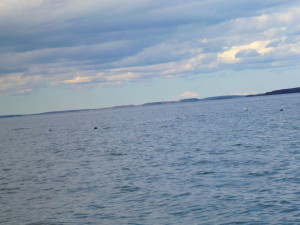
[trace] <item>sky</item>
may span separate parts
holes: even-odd
[[[36,0],[0,0],[0,115],[15,114],[24,114],[75,109],[90,109],[131,104],[141,104],[146,102],[176,100],[193,97],[201,98],[220,95],[261,93],[278,89],[300,87],[300,0],[174,0]]]

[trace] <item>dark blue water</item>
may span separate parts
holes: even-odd
[[[14,225],[95,224],[300,224],[300,94],[286,95],[203,102],[92,111],[0,119],[0,224]],[[243,111],[246,106],[249,110]]]

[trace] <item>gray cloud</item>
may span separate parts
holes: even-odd
[[[243,50],[241,51],[236,54],[236,58],[252,57],[255,57],[261,55],[255,50]]]
[[[0,3],[0,94],[5,95],[30,92],[41,86],[58,85],[69,87],[83,88],[88,86],[119,85],[125,82],[137,82],[154,77],[171,77],[196,75],[226,69],[237,70],[251,68],[276,67],[294,65],[299,58],[300,26],[300,5],[291,0],[269,0],[263,1],[253,0],[241,1],[235,0],[228,2],[217,0],[206,1],[180,0],[165,1],[151,0],[131,0],[126,2],[118,0],[87,0],[83,2],[78,0],[33,0],[29,1],[19,0],[18,2],[5,0]]]

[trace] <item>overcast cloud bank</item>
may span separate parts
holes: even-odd
[[[256,0],[238,1],[204,0],[200,1],[186,0],[159,1],[155,0],[130,0],[126,1],[114,0],[62,0],[58,1],[48,0],[1,0],[0,8],[0,95],[12,95],[29,93],[41,87],[55,86],[80,90],[92,87],[115,86],[130,82],[143,82],[149,79],[194,76],[206,76],[212,72],[227,70],[292,68],[299,63],[300,55],[300,4],[290,0],[270,0],[260,1]]]

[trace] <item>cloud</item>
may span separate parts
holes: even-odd
[[[69,80],[64,80],[63,83],[70,84],[74,84],[87,83],[91,82],[92,78],[90,77],[82,77],[78,76],[74,78]]]
[[[248,57],[264,55],[272,50],[273,49],[269,47],[265,47],[272,41],[267,40],[265,41],[256,41],[249,44],[238,46],[233,46],[229,49],[223,52],[218,54],[218,59],[223,63],[227,63],[229,64],[236,63],[240,62],[240,58],[249,56]]]
[[[180,97],[189,98],[195,98],[200,96],[196,93],[194,92],[192,92],[187,91],[179,95]]]
[[[256,57],[260,55],[258,51],[254,49],[244,49],[246,50],[242,50],[236,53],[235,57],[238,58],[243,58],[252,57]]]
[[[2,0],[0,4],[0,63],[1,93],[7,95],[18,94],[36,90],[37,88],[51,85],[66,88],[82,89],[96,87],[121,85],[130,82],[142,82],[146,79],[209,75],[212,71],[233,70],[287,67],[298,65],[300,57],[300,4],[291,0],[269,0],[263,1],[253,0],[224,2],[220,0],[202,1],[189,0],[185,1],[177,0],[170,1],[130,0],[125,2],[120,0],[86,0],[84,5],[80,0],[63,0],[59,1],[45,0]]]
[[[39,83],[42,78],[38,76],[24,77],[22,73],[16,73],[14,74],[10,74],[4,77],[0,77],[0,96],[26,94],[32,92],[33,90]]]

